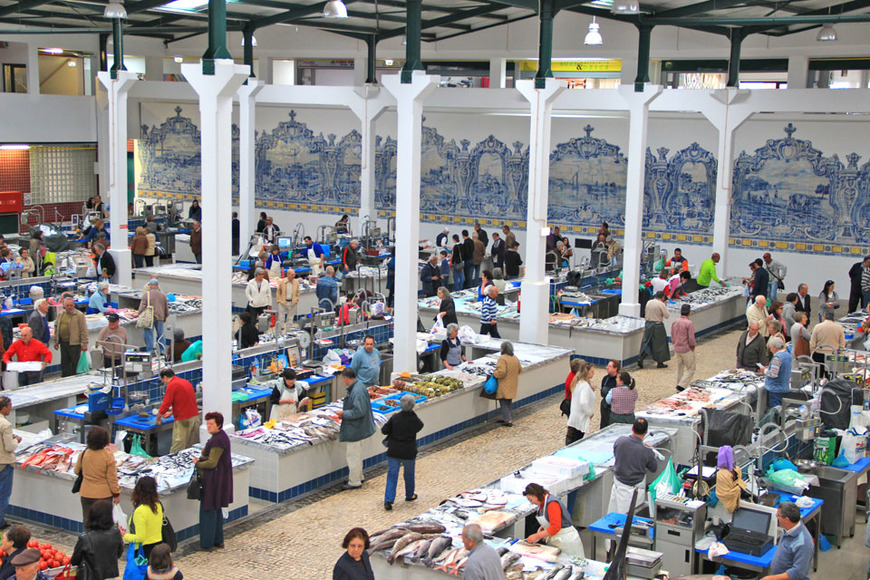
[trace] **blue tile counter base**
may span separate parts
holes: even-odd
[[[81,522],[30,509],[12,505],[8,505],[7,514],[14,518],[18,518],[61,529],[76,533],[83,533],[83,527]],[[199,532],[198,524],[181,530],[176,530],[178,540],[182,541],[197,536]],[[246,505],[235,509],[230,512],[229,519],[225,522],[230,522],[248,516],[248,506]]]
[[[349,470],[345,467],[322,476],[277,493],[254,487],[249,487],[249,496],[253,498],[276,503],[284,502],[321,489],[334,482],[347,478]],[[485,414],[423,437],[418,440],[418,446],[423,447],[434,443],[442,439],[456,435],[464,431],[501,415],[501,411],[497,409]],[[515,409],[531,404],[550,396],[564,391],[564,382],[528,397],[514,402],[513,407]],[[386,461],[386,454],[382,453],[364,460],[363,465],[364,470],[370,468]]]

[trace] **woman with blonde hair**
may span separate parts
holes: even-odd
[[[567,424],[566,445],[569,445],[583,438],[589,430],[592,416],[595,410],[596,400],[591,381],[594,375],[594,366],[586,361],[581,361],[571,386],[571,409]]]

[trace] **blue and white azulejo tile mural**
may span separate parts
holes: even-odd
[[[858,166],[859,154],[848,154],[846,166],[836,156],[826,157],[807,141],[794,138],[795,126],[787,125],[785,138],[770,139],[752,155],[742,152],[735,162],[731,216],[731,245],[838,254],[858,247],[870,234],[870,163]],[[492,134],[479,141],[448,139],[424,120],[422,136],[421,216],[424,221],[467,223],[475,218],[524,226],[528,180],[528,147],[521,141],[505,143]],[[356,129],[341,135],[316,133],[292,111],[271,130],[258,131],[255,138],[257,203],[259,207],[338,214],[358,207],[360,194],[361,136]],[[588,124],[581,135],[555,145],[550,157],[549,219],[567,232],[586,233],[596,231],[603,220],[618,232],[624,225],[627,159],[618,146],[594,135],[595,128]],[[643,225],[646,236],[709,244],[713,223],[717,163],[712,153],[694,142],[682,149],[654,148],[646,150]],[[175,114],[150,127],[143,125],[139,145],[138,194],[147,197],[191,198],[200,195],[199,128],[176,106]],[[375,193],[377,210],[388,213],[395,208],[396,141],[391,137],[376,136]],[[238,192],[238,129],[234,126],[233,189]]]

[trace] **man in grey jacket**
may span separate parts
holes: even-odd
[[[346,455],[349,471],[348,481],[343,489],[357,489],[362,486],[363,476],[362,442],[376,432],[370,399],[365,385],[357,379],[356,372],[350,367],[343,369],[341,376],[347,388],[347,393],[343,401],[343,410],[336,412],[341,422],[338,441],[346,443]]]
[[[15,464],[15,450],[21,438],[13,433],[13,428],[11,424],[6,418],[12,410],[12,401],[3,395],[0,399],[0,531],[10,527],[5,518],[5,513],[8,506],[12,490],[14,468]]]
[[[466,580],[499,580],[505,578],[500,558],[494,548],[484,543],[482,531],[478,524],[468,524],[463,529],[461,538],[465,548],[469,553],[465,566],[463,577]]]

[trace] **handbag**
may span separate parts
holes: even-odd
[[[187,499],[200,501],[202,497],[202,477],[199,469],[195,468],[187,488]]]
[[[72,487],[71,492],[75,494],[79,493],[82,485],[83,479],[83,456],[86,450],[82,452],[82,468],[80,472],[77,476]]]
[[[571,399],[565,398],[560,402],[559,408],[562,416],[566,416],[570,417]]]
[[[146,307],[139,315],[136,322],[137,328],[144,329],[150,329],[153,327],[154,317],[154,311],[153,307],[150,303],[150,289],[146,291]]]
[[[135,542],[128,546],[126,564],[123,576],[123,580],[145,580],[147,575],[148,561],[145,557],[142,545]]]
[[[177,535],[170,521],[166,515],[165,508],[161,502],[161,506],[164,509],[161,532],[162,536],[162,542],[167,544],[170,548],[170,552],[175,552],[178,546]]]

